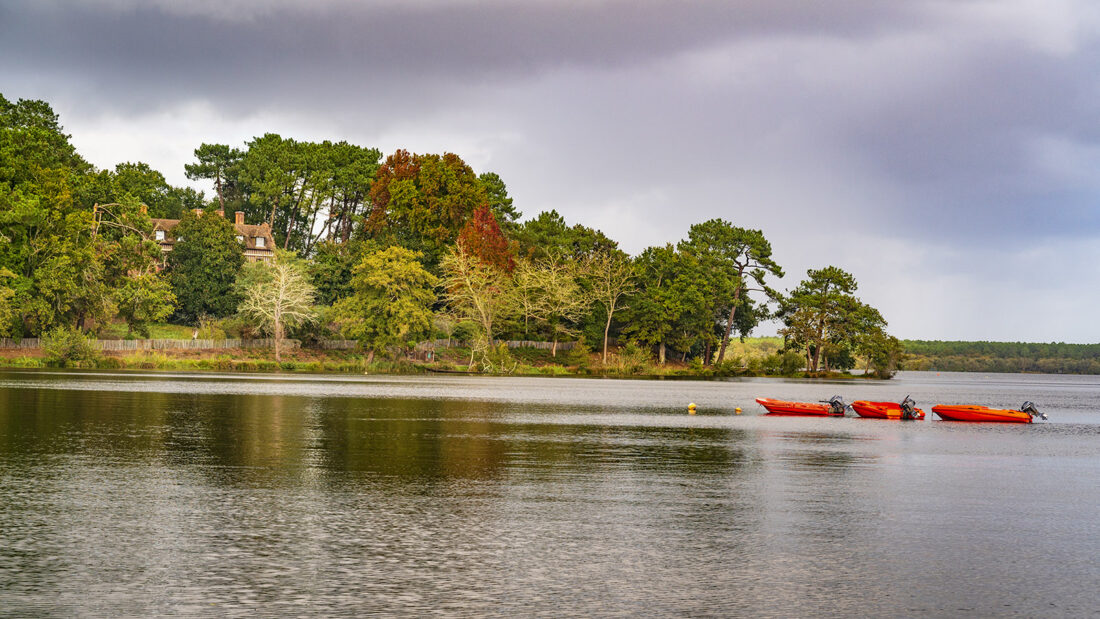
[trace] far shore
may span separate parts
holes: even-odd
[[[708,365],[670,361],[662,365],[657,362],[622,358],[617,351],[609,354],[608,363],[603,363],[601,354],[592,352],[572,354],[563,351],[554,356],[547,350],[513,349],[511,358],[503,361],[501,367],[485,367],[479,364],[467,365],[470,354],[468,349],[457,348],[440,351],[434,355],[371,360],[361,351],[298,348],[284,352],[278,362],[270,349],[178,350],[127,352],[105,352],[94,359],[63,363],[49,360],[40,349],[0,349],[0,367],[36,369],[50,368],[214,372],[388,375],[398,375],[539,376],[681,380],[765,376],[787,378],[852,379],[872,379],[860,373],[825,372],[811,373],[802,372],[784,373],[761,367],[755,361],[748,365],[731,363]]]

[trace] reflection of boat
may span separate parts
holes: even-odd
[[[821,403],[809,403],[785,401],[767,398],[757,398],[756,401],[761,405],[772,415],[813,416],[843,416],[846,406],[840,396],[835,396],[827,402]]]
[[[860,417],[869,418],[890,419],[923,420],[926,414],[921,410],[915,407],[915,402],[907,396],[901,403],[889,402],[855,401],[850,405]]]
[[[1031,423],[1035,415],[1043,419],[1047,419],[1046,415],[1039,412],[1033,403],[1025,401],[1020,410],[1002,409],[997,409],[976,405],[937,405],[932,407],[932,411],[944,420],[953,421],[988,422]]]

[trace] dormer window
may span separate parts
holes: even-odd
[[[254,237],[255,246],[258,248],[264,248],[265,246],[265,238],[263,237]]]
[[[155,231],[155,238],[157,241],[161,241],[165,240],[165,231],[163,230],[159,230],[159,229]]]

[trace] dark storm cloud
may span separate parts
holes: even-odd
[[[16,2],[3,12],[0,22],[0,54],[13,65],[67,74],[76,82],[91,76],[107,90],[128,89],[136,106],[173,96],[185,96],[200,92],[251,108],[260,96],[343,101],[384,89],[400,89],[431,84],[462,84],[528,76],[537,72],[575,66],[595,68],[640,64],[684,50],[704,47],[735,37],[761,36],[771,32],[829,32],[836,36],[854,36],[886,26],[897,11],[880,2],[806,2],[781,4],[760,0],[733,6],[727,2],[460,3],[456,4],[312,5],[312,9],[288,7],[250,15],[247,4],[239,5],[232,20],[218,15],[175,14],[153,7],[90,3],[59,5]]]
[[[0,50],[7,82],[45,80],[77,101],[84,112],[147,113],[189,100],[210,101],[222,115],[245,115],[259,108],[340,118],[364,118],[375,127],[434,114],[445,108],[493,110],[554,158],[580,152],[597,161],[570,176],[584,178],[593,196],[644,190],[639,181],[681,193],[675,184],[711,183],[760,174],[761,160],[785,158],[819,176],[860,174],[894,190],[894,204],[875,209],[842,203],[846,195],[820,196],[824,205],[862,222],[1001,239],[1017,232],[1086,234],[1096,230],[1095,187],[1065,187],[1036,166],[1036,143],[1065,136],[1088,147],[1098,140],[1096,85],[1086,76],[1099,60],[1094,40],[1066,53],[1052,53],[1018,36],[982,33],[981,20],[965,13],[981,4],[870,1],[546,2],[257,3],[229,0],[223,3],[153,4],[126,0],[69,2],[13,2],[0,7]],[[695,79],[684,73],[685,56],[731,49],[731,58],[702,65]],[[502,93],[511,87],[538,92],[538,97]],[[978,32],[970,43],[958,43],[969,31]]]

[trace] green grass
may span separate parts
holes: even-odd
[[[251,349],[200,357],[175,356],[156,351],[146,351],[122,356],[106,355],[94,361],[82,362],[81,367],[142,370],[388,374],[412,374],[426,372],[430,369],[468,371],[469,349],[439,350],[434,364],[426,364],[414,361],[377,359],[368,365],[363,351],[340,350],[324,351],[303,351],[298,357],[279,362],[273,361],[269,350]],[[558,357],[551,357],[549,351],[536,349],[509,349],[515,369],[509,374],[528,376],[576,376],[716,378],[721,377],[779,375],[765,360],[783,347],[779,337],[763,337],[731,342],[724,364],[703,366],[697,360],[686,366],[678,364],[660,365],[652,358],[621,359],[618,351],[612,355],[606,366],[599,362],[599,355],[594,353],[585,360],[566,351],[559,351]],[[48,360],[38,357],[21,356],[0,360],[0,367],[29,368],[50,367]],[[191,328],[174,325],[155,325],[153,336],[171,335],[183,331],[190,337]],[[850,375],[831,373],[814,377],[845,378]],[[787,375],[793,377],[807,376],[801,371]]]
[[[174,357],[156,352],[145,352],[126,356],[103,356],[98,359],[81,362],[75,366],[86,369],[114,369],[137,370],[261,372],[340,373],[395,374],[413,374],[427,371],[422,365],[403,361],[376,361],[368,365],[365,357],[348,357],[320,360],[290,360],[278,362],[271,359],[255,358],[234,358],[224,354],[199,359]],[[25,368],[39,368],[52,367],[47,358],[22,356],[13,358],[0,358],[0,367]]]
[[[741,359],[739,365],[745,364],[752,359],[762,359],[783,349],[783,339],[779,337],[748,337],[743,343],[736,339],[732,340],[726,350],[726,360]]]

